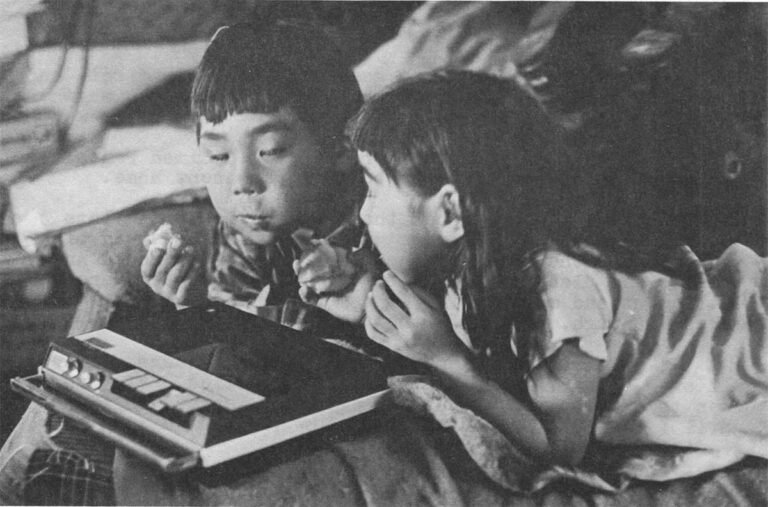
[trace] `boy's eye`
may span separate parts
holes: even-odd
[[[270,149],[260,150],[258,151],[260,157],[275,156],[279,155],[285,152],[287,148],[280,146],[278,146]]]
[[[227,161],[229,157],[229,155],[225,153],[223,154],[218,154],[210,155],[209,158],[214,161],[220,162]]]

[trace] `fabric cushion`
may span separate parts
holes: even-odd
[[[146,252],[142,242],[145,236],[164,222],[170,223],[186,242],[194,246],[201,260],[207,259],[212,243],[212,236],[218,216],[208,200],[188,204],[160,207],[118,214],[69,231],[62,234],[62,248],[72,273],[85,284],[110,302],[136,303],[154,296],[141,278],[140,266]]]

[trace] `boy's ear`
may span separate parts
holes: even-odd
[[[438,191],[437,200],[439,208],[439,229],[441,238],[448,243],[455,241],[463,237],[464,233],[459,193],[453,184],[446,184]]]

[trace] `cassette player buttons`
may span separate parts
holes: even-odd
[[[58,351],[54,349],[51,349],[48,355],[46,362],[46,367],[55,372],[62,375],[68,371],[69,367],[69,356]]]

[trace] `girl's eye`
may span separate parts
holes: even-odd
[[[276,156],[281,154],[285,152],[287,148],[280,146],[274,148],[266,150],[260,150],[259,152],[259,156],[261,157]]]
[[[229,155],[225,153],[223,154],[218,154],[210,155],[210,159],[214,161],[220,162],[227,161],[229,157]]]

